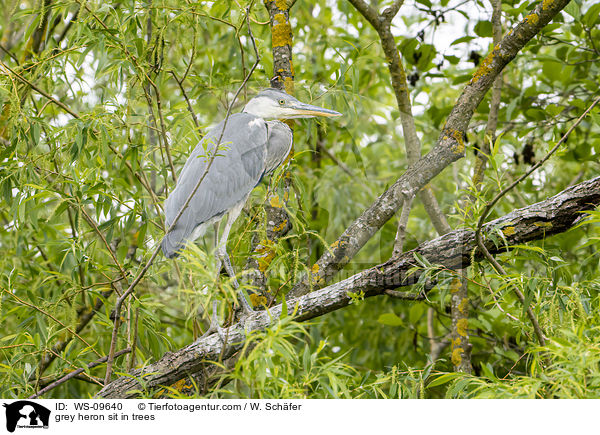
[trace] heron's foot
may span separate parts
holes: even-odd
[[[250,305],[242,291],[238,289],[238,297],[243,312],[243,316],[246,317],[250,315],[255,313],[255,311],[251,305]]]
[[[236,309],[236,314],[237,320],[241,325],[245,331],[245,324],[248,317],[256,313],[257,311],[253,309],[245,297],[245,296],[241,290],[238,290],[238,299],[240,304],[240,308]]]
[[[213,310],[210,322],[210,325],[206,332],[199,338],[202,339],[211,335],[216,332],[219,336],[223,342],[226,342],[226,338],[225,330],[219,324],[217,313],[217,301],[213,301]]]

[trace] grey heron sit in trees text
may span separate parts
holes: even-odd
[[[165,236],[162,242],[162,250],[168,258],[175,257],[185,244],[202,236],[210,225],[219,221],[227,213],[227,220],[217,246],[217,270],[221,269],[221,261],[235,286],[239,288],[226,248],[227,239],[233,223],[239,215],[249,195],[262,179],[284,162],[291,149],[293,135],[289,126],[279,119],[306,118],[319,116],[330,117],[341,116],[338,112],[303,103],[283,91],[272,89],[265,89],[248,102],[241,113],[234,114],[209,131],[188,158],[179,176],[176,187],[168,197],[165,204],[166,224],[169,229],[210,164],[208,172],[174,226]],[[241,291],[239,297],[245,313],[253,312]],[[211,163],[211,154],[215,152],[219,138],[221,146]]]

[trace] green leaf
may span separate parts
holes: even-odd
[[[595,3],[597,4],[593,4],[585,14],[582,21],[587,27],[592,27],[596,25],[600,20],[600,3]]]
[[[568,14],[572,16],[575,20],[579,20],[579,19],[581,15],[580,9],[580,5],[575,1],[571,1],[565,6],[564,11]]]
[[[525,299],[523,303],[523,307],[522,314],[523,318],[526,314],[527,310],[528,310],[535,295],[535,291],[537,283],[537,280],[534,278],[528,282],[527,286],[524,287]]]
[[[285,295],[283,295],[282,298],[282,308],[280,318],[282,319],[286,319],[284,318],[288,317],[288,310],[287,301],[285,297]]]
[[[377,322],[385,325],[392,326],[403,326],[404,324],[403,320],[395,314],[393,313],[385,313],[383,314],[382,314],[378,317]]]
[[[462,376],[461,375],[460,373],[445,373],[440,375],[436,375],[435,379],[428,383],[426,387],[431,388],[441,385],[445,384],[454,380],[458,377]]]
[[[486,20],[482,21],[479,21],[474,27],[474,31],[478,36],[483,37],[492,37],[493,33],[493,27],[491,22]]]
[[[472,41],[472,40],[476,38],[472,36],[465,36],[458,38],[451,43],[450,46],[457,45],[463,43]]]

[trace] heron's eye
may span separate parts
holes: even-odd
[[[285,104],[285,100],[284,99],[280,99],[279,101],[279,105],[283,106]]]

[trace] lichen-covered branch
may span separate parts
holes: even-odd
[[[289,14],[292,2],[285,1],[265,0],[264,4],[270,15],[270,20],[272,39],[272,45],[274,76],[271,82],[271,86],[284,90],[293,96],[294,91],[293,87],[294,77],[294,71],[292,61],[292,31]]]
[[[278,240],[287,234],[291,228],[291,223],[285,208],[288,201],[291,182],[291,173],[287,170],[283,176],[283,186],[281,191],[270,191],[264,206],[265,212],[265,231],[255,233],[253,243],[253,254],[248,259],[244,269],[252,271],[248,276],[251,286],[261,289],[266,289],[266,271],[275,255],[275,246]],[[289,94],[294,95],[294,71],[292,61],[292,31],[289,12],[294,3],[293,1],[273,1],[265,0],[264,4],[269,13],[272,39],[273,69],[272,87],[283,90]],[[251,300],[256,307],[267,303],[266,299],[258,299],[256,295],[251,295]],[[293,121],[288,124],[293,130]],[[294,154],[293,144],[290,157]]]
[[[320,288],[351,260],[362,247],[397,211],[401,206],[405,197],[416,194],[432,179],[451,163],[464,157],[465,151],[464,135],[475,110],[503,68],[514,59],[521,49],[561,10],[568,4],[570,0],[544,0],[497,44],[480,65],[458,99],[445,124],[435,145],[428,154],[420,158],[384,193],[358,218],[353,222],[314,265],[310,281],[308,275],[291,289],[290,296],[297,296],[305,294],[315,288]]]
[[[349,305],[353,299],[349,293],[363,292],[365,297],[381,295],[387,290],[414,284],[422,272],[414,269],[417,264],[414,254],[418,254],[432,264],[451,269],[465,268],[473,259],[480,260],[481,254],[471,255],[476,246],[474,230],[459,229],[423,244],[419,247],[332,285],[288,301],[287,308],[290,315],[295,311],[297,321],[306,321]],[[96,396],[103,398],[122,398],[135,397],[143,387],[151,389],[164,385],[169,385],[211,366],[211,361],[230,358],[243,347],[246,334],[250,331],[266,329],[280,318],[283,309],[281,303],[267,311],[259,311],[248,317],[245,323],[246,333],[240,323],[225,329],[223,334],[228,337],[225,349],[218,333],[199,340],[184,348],[166,354],[158,361],[106,385]],[[585,211],[593,209],[600,204],[600,176],[573,186],[546,200],[512,212],[485,225],[482,230],[485,245],[490,253],[497,254],[509,250],[512,246],[566,231],[582,219]],[[504,233],[505,243],[496,243],[497,238],[489,235],[497,235],[498,231]]]

